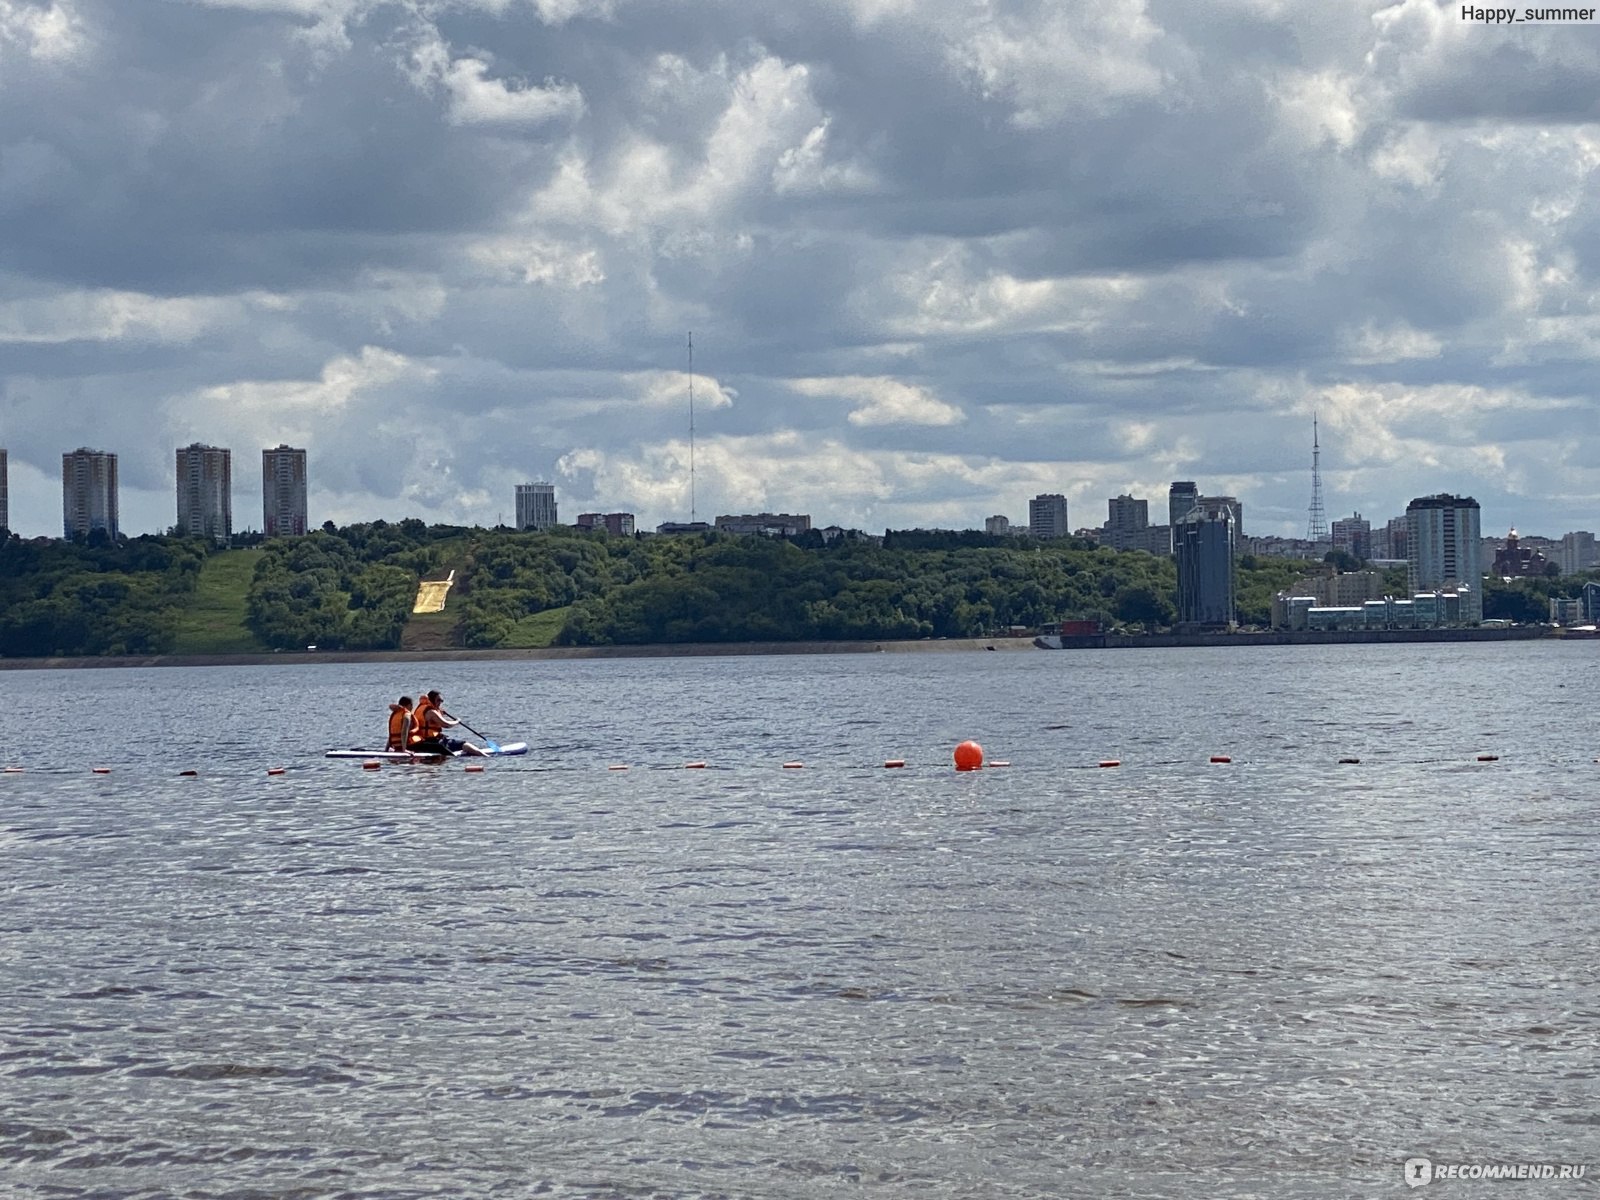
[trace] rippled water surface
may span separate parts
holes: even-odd
[[[0,1193],[22,1197],[735,1197],[1354,1196],[1404,1194],[1405,1157],[1596,1163],[1583,1183],[1437,1185],[1454,1195],[1588,1194],[1600,1177],[1600,919],[1596,912],[1600,777],[1593,699],[1600,644],[888,655],[1,673],[16,771],[0,777]],[[368,770],[320,751],[378,740],[389,700],[433,686],[485,735],[531,743],[527,758]],[[1010,766],[957,775],[950,749],[969,736]]]

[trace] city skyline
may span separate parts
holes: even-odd
[[[1251,532],[1304,535],[1314,413],[1327,516],[1398,514],[1415,495],[1474,494],[1492,525],[1559,534],[1600,525],[1600,430],[1592,393],[1600,256],[1590,125],[1600,63],[1574,27],[1475,24],[1428,0],[1358,0],[1338,6],[1180,6],[1097,0],[1073,15],[1040,0],[1001,5],[829,0],[796,9],[726,2],[661,7],[614,0],[210,0],[142,6],[103,0],[0,3],[0,109],[13,146],[0,187],[11,235],[0,253],[0,442],[9,450],[11,523],[28,536],[54,528],[56,455],[84,443],[120,452],[123,529],[154,530],[169,524],[172,445],[304,446],[315,463],[310,508],[339,524],[397,516],[491,526],[517,481],[550,479],[570,511],[631,510],[645,527],[690,519],[687,331],[694,330],[695,505],[700,513],[805,510],[851,528],[976,527],[992,513],[1020,523],[1028,497],[1060,492],[1079,515],[1192,477],[1245,503]]]
[[[1244,547],[1243,502],[1233,496],[1203,496],[1194,480],[1170,482],[1167,489],[1169,526],[1149,523],[1147,498],[1125,494],[1104,498],[1108,513],[1100,525],[1071,527],[1065,495],[1044,493],[1027,500],[1028,520],[1015,523],[1003,514],[985,517],[980,528],[989,533],[1052,537],[1085,534],[1114,549],[1174,554],[1176,525],[1191,508],[1224,505],[1231,511],[1235,539]],[[232,533],[231,449],[196,443],[176,449],[177,521],[149,530],[129,530],[115,517],[121,490],[116,480],[118,453],[82,450],[63,455],[63,487],[71,487],[65,475],[68,460],[86,453],[102,456],[110,461],[109,500],[117,533],[127,536],[176,530],[210,536],[224,543]],[[261,490],[264,532],[268,536],[303,534],[319,523],[309,518],[310,475],[306,468],[306,450],[282,444],[262,450]],[[1316,553],[1302,538],[1251,532],[1249,541],[1300,543],[1312,557],[1328,549],[1346,550],[1359,558],[1402,558],[1412,503],[1378,531],[1358,511],[1332,522],[1331,531]],[[536,530],[559,524],[557,486],[542,481],[514,485],[512,528]],[[1571,574],[1600,558],[1591,531],[1567,530],[1560,534],[1523,532],[1522,536],[1550,544]],[[614,512],[598,524],[616,526],[618,517],[627,516],[629,531],[652,528],[629,513]],[[0,515],[8,498],[6,450],[0,447]],[[573,519],[578,528],[590,528],[602,514],[590,512]],[[430,519],[420,513],[378,515],[372,520]],[[1504,539],[1491,531],[1481,537],[1486,544]],[[69,489],[61,498],[69,510],[75,502]],[[201,507],[198,490],[203,476],[206,501]],[[975,524],[957,527],[930,527],[977,530]],[[1287,553],[1287,545],[1266,552]],[[493,523],[504,522],[503,511]]]

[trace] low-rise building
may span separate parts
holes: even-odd
[[[1428,628],[1460,625],[1472,611],[1470,591],[1462,588],[1417,593],[1407,600],[1388,596],[1345,604],[1322,603],[1317,596],[1279,592],[1272,601],[1272,618],[1275,628],[1329,630],[1370,630]]]
[[[811,530],[811,520],[808,514],[764,513],[753,514],[720,515],[715,518],[715,528],[720,531],[735,534],[756,534],[772,536],[792,536]]]
[[[1562,626],[1576,625],[1584,622],[1582,597],[1571,598],[1551,596],[1549,600],[1550,622],[1555,625]]]
[[[582,513],[576,519],[576,527],[580,529],[593,530],[604,530],[614,536],[632,536],[635,531],[635,518],[633,513],[619,512],[606,514],[596,513]]]
[[[1593,623],[1600,624],[1600,582],[1591,581],[1584,584],[1579,597],[1583,617],[1586,623]]]

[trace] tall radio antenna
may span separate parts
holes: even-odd
[[[690,463],[691,525],[696,521],[695,486],[695,446],[693,349],[692,330],[688,335],[688,387],[689,409]]]
[[[1320,477],[1320,449],[1318,435],[1317,419],[1314,412],[1313,425],[1313,466],[1312,497],[1309,509],[1308,532],[1308,540],[1314,544],[1329,541],[1329,533],[1325,515],[1322,485]]]

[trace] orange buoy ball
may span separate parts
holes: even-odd
[[[960,771],[968,771],[980,769],[983,765],[984,753],[981,745],[974,741],[968,740],[956,745],[953,755],[956,769]]]

